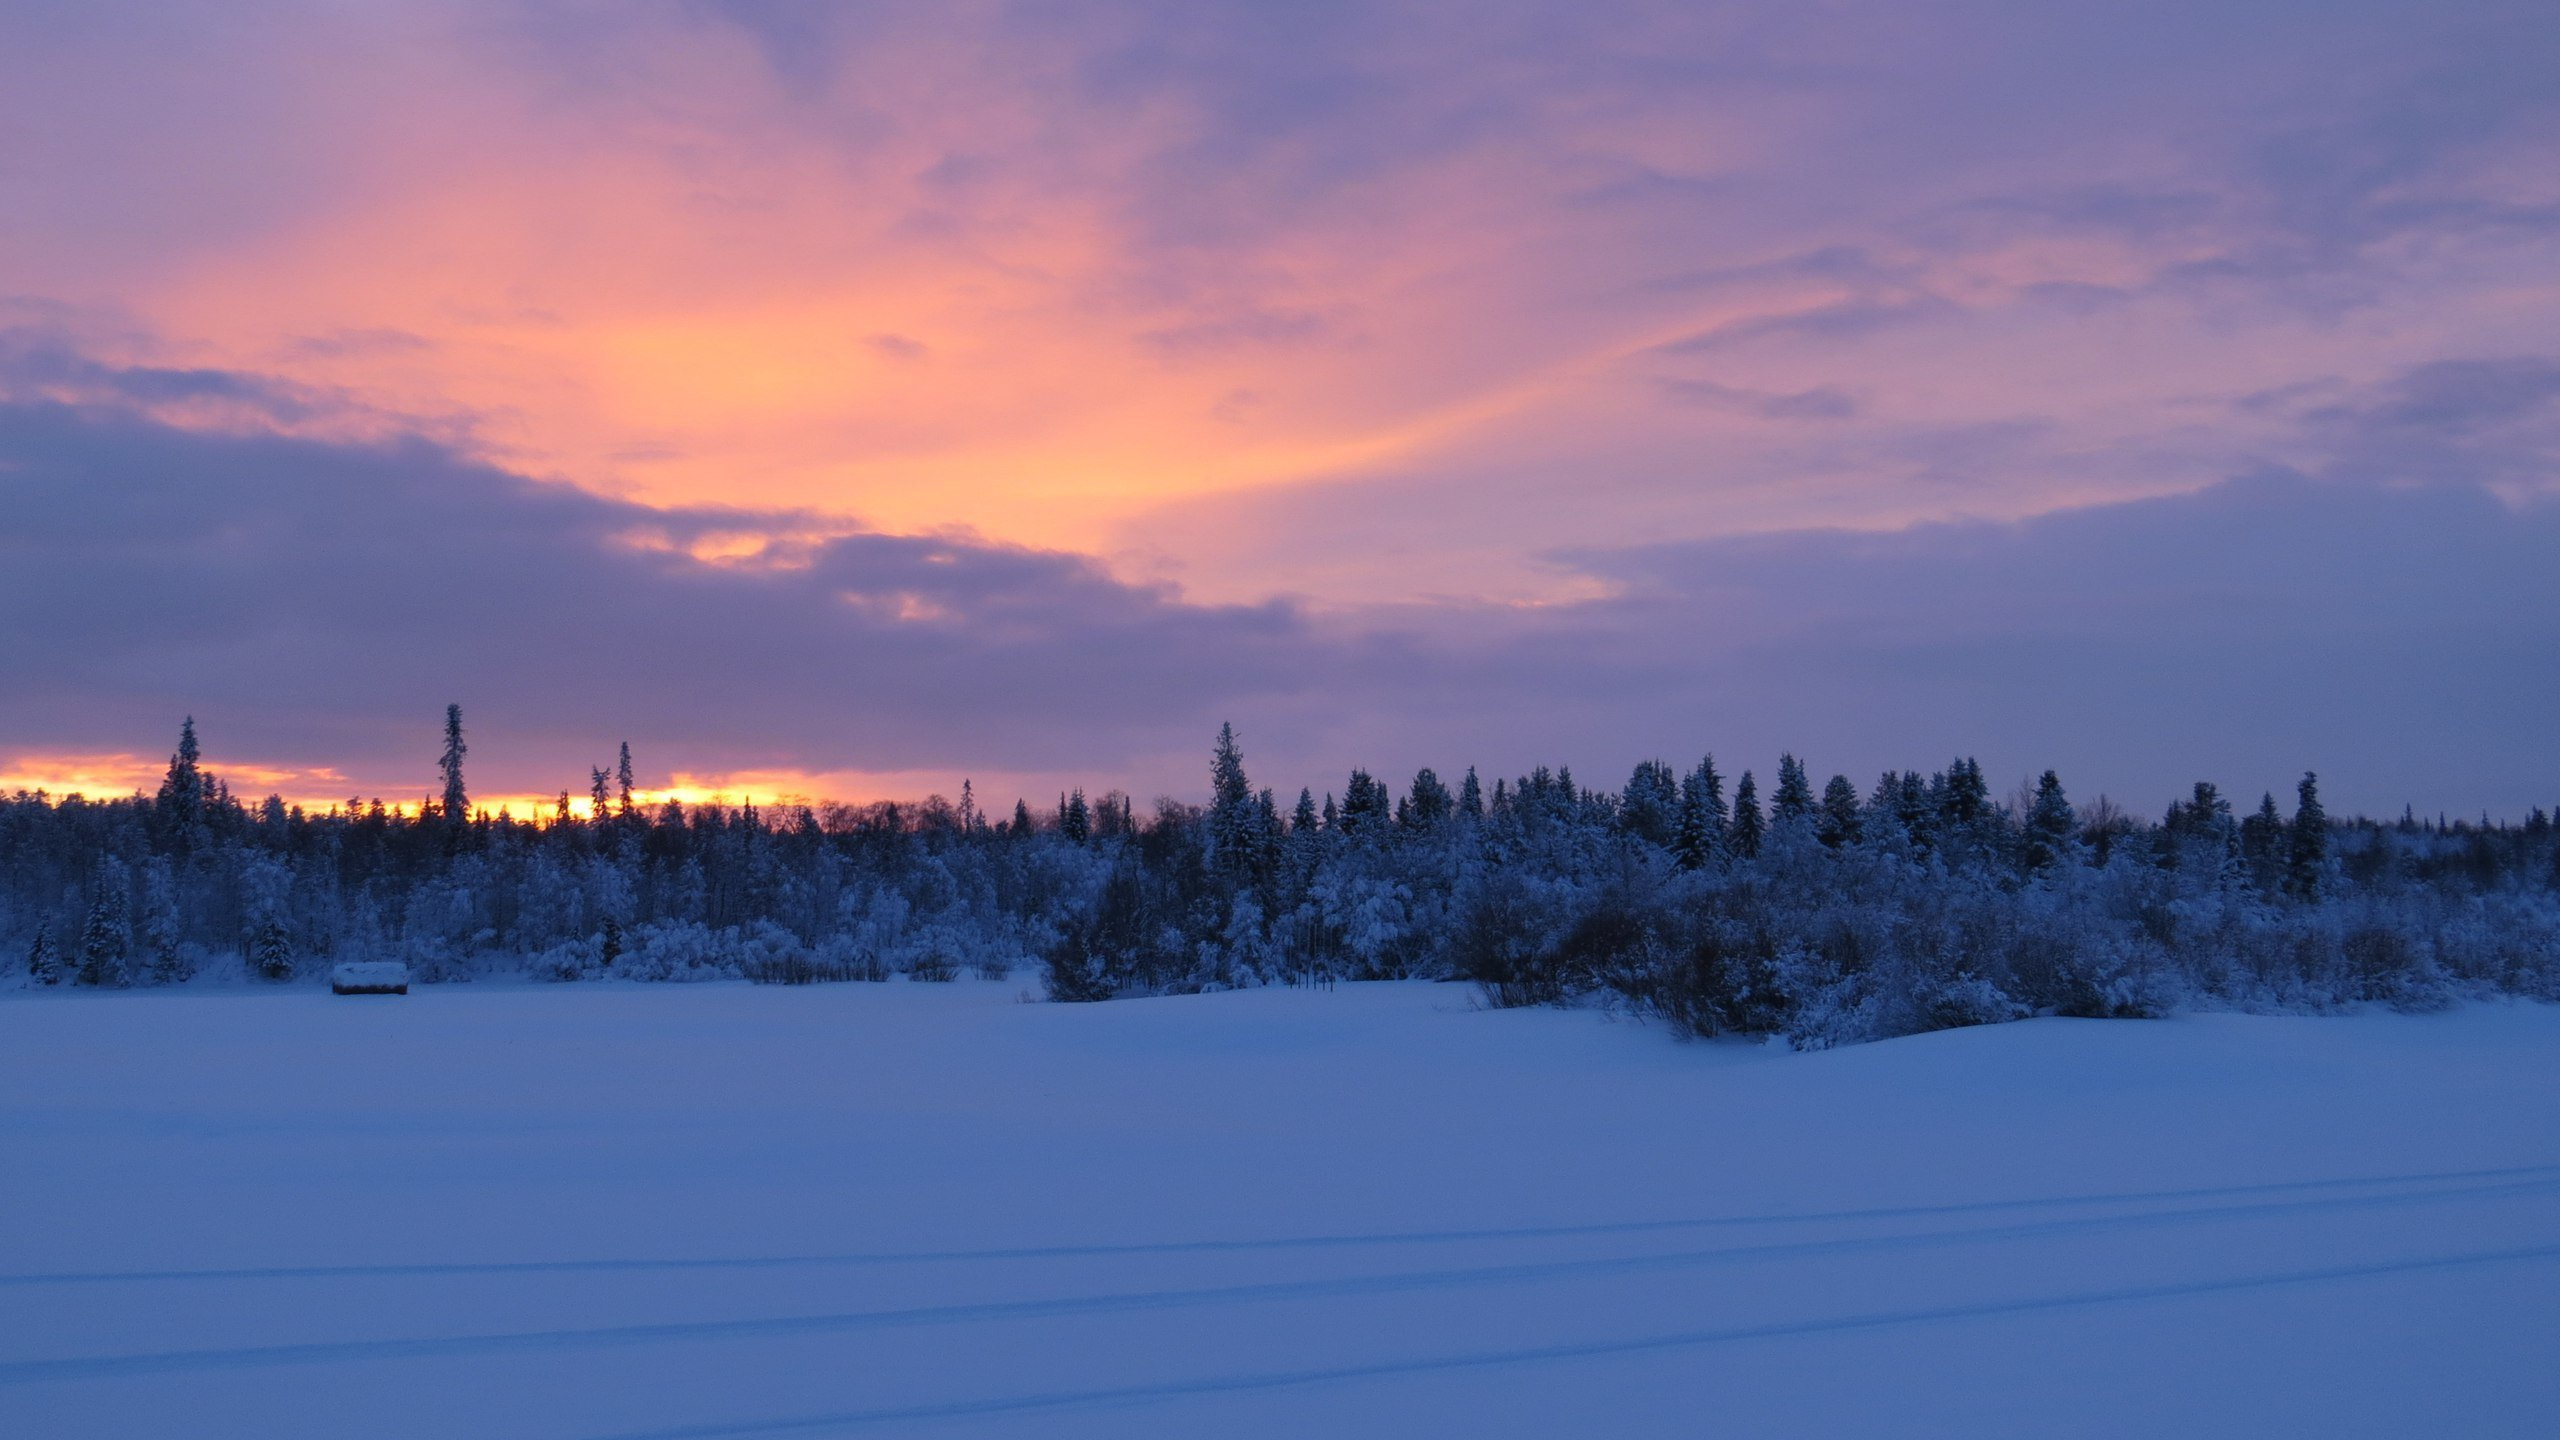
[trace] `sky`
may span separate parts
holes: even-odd
[[[1257,783],[1337,789],[1348,768],[1513,774],[1545,762],[1610,785],[1645,757],[1769,772],[1782,749],[1857,779],[1975,754],[2002,787],[2044,770],[2148,813],[2201,778],[2249,800],[2317,769],[2332,809],[2519,815],[2560,791],[2560,11],[2545,3],[1877,3],[883,3],[31,3],[0,8],[0,788],[148,788],[188,714],[236,789],[314,801],[430,790],[444,704],[465,706],[475,794],[516,804],[584,782],[627,739],[652,791],[868,799],[938,792],[1047,804],[1066,785],[1198,798],[1216,726],[1235,722]]]

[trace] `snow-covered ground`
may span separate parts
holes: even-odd
[[[2028,1022],[1799,1056],[1763,1046],[1677,1043],[1659,1030],[1590,1013],[1480,1011],[1462,986],[1376,985],[1069,1006],[1017,1003],[1019,984],[448,988],[372,1000],[296,992],[15,996],[0,1005],[0,1434],[15,1436],[933,1436],[2536,1435],[2560,1427],[2560,1010],[2517,1003],[2427,1016]]]

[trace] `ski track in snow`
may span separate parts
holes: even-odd
[[[1131,1386],[638,1431],[592,1436],[587,1440],[717,1440],[722,1437],[852,1429],[989,1415],[1106,1406],[1471,1369],[1557,1362],[1800,1336],[1912,1326],[2359,1280],[2430,1271],[2560,1260],[2560,1244],[2556,1244],[2154,1286],[2142,1286],[1951,1306],[1884,1311],[1802,1321],[1669,1333],[1622,1340],[1466,1353],[1398,1361]]]
[[[2549,1193],[2560,1181],[2519,1180],[2377,1196],[2330,1197],[2266,1203],[2173,1208],[2133,1214],[1634,1255],[1415,1271],[1315,1280],[1292,1280],[824,1314],[354,1341],[336,1341],[0,1362],[0,1386],[60,1380],[91,1380],[160,1373],[744,1339],[1028,1320],[1332,1297],[1350,1298],[1630,1273],[2030,1240],[2056,1236],[2250,1220]],[[2538,1257],[2544,1250],[2528,1249],[2424,1265]],[[2518,1167],[2517,1174],[2558,1167]],[[2375,1273],[2404,1267],[2393,1261]]]
[[[1573,1225],[1115,1244],[1061,1245],[985,1249],[732,1257],[621,1258],[113,1271],[73,1271],[0,1274],[0,1287],[24,1286],[384,1278],[854,1267],[1281,1251],[1637,1235],[1703,1229],[1834,1223],[2227,1198],[2338,1189],[2368,1189],[2560,1175],[2560,1163],[2407,1174],[1953,1203]]]

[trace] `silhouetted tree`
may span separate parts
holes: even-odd
[[[1386,788],[1362,769],[1354,769],[1349,777],[1338,821],[1340,829],[1347,833],[1375,833],[1391,822],[1391,803]]]
[[[1456,801],[1446,786],[1431,768],[1425,767],[1417,772],[1412,782],[1402,819],[1409,828],[1428,830],[1436,827],[1448,819],[1456,810]]]
[[[2024,840],[2021,856],[2023,867],[2031,872],[2056,864],[2063,859],[2074,842],[2078,820],[2055,771],[2047,769],[2040,778],[2024,824]]]
[[[1855,786],[1845,775],[1835,775],[1826,784],[1817,819],[1817,836],[1826,847],[1837,849],[1857,843],[1862,835],[1861,801]]]
[[[439,765],[442,782],[441,812],[448,826],[458,827],[469,823],[468,800],[463,768],[467,747],[464,737],[461,707],[457,703],[447,705],[444,746]]]
[[[1765,833],[1765,821],[1759,807],[1756,780],[1753,772],[1746,770],[1737,785],[1730,835],[1734,851],[1745,858],[1756,857],[1760,852]]]
[[[200,767],[201,754],[191,715],[183,720],[178,744],[156,798],[156,809],[173,830],[180,833],[203,820],[206,799],[204,780]]]
[[[2287,890],[2301,900],[2317,899],[2329,850],[2329,825],[2318,795],[2316,774],[2306,771],[2299,784],[2297,808],[2288,832]]]

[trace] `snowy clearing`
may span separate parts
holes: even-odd
[[[11,996],[0,1020],[0,1433],[31,1436],[1424,1435],[2549,1435],[2560,1398],[2560,1009],[2517,1002],[2422,1016],[2021,1022],[1799,1056],[1766,1045],[1675,1043],[1663,1030],[1585,1012],[1479,1010],[1464,986],[1388,983],[1074,1006],[1016,1003],[1022,983],[811,987],[439,987],[363,1002],[300,991]]]

